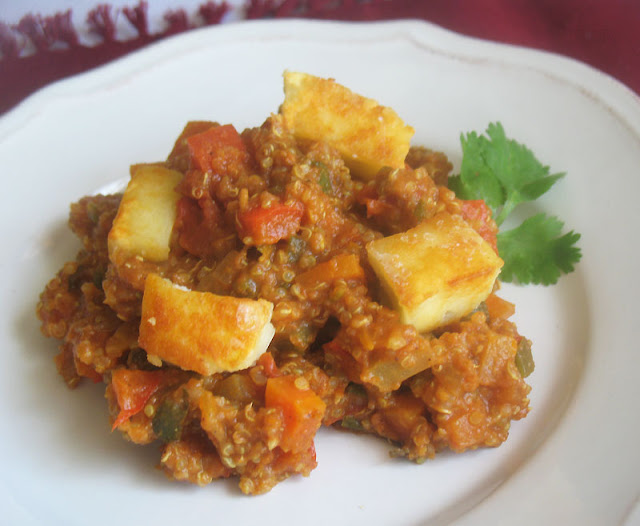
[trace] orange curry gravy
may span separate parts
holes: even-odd
[[[262,494],[292,474],[308,475],[317,464],[313,438],[320,425],[378,435],[391,443],[392,453],[420,463],[446,448],[457,452],[501,444],[507,437],[511,421],[527,416],[529,389],[514,362],[518,346],[527,343],[510,320],[514,307],[493,294],[468,316],[430,334],[421,334],[382,303],[374,275],[367,261],[365,245],[373,239],[405,230],[443,210],[461,215],[495,247],[496,226],[488,214],[478,213],[476,204],[458,200],[446,185],[451,166],[444,155],[420,148],[411,149],[404,169],[383,171],[369,183],[352,179],[339,154],[324,144],[299,142],[289,133],[279,115],[273,115],[261,126],[238,133],[230,126],[218,131],[223,145],[214,153],[198,157],[185,139],[219,126],[210,122],[189,122],[164,164],[183,173],[169,259],[160,264],[134,260],[118,272],[108,258],[107,238],[121,195],[85,197],[71,206],[69,225],[84,245],[74,261],[67,263],[43,291],[37,311],[45,335],[61,340],[56,366],[67,384],[74,388],[82,378],[104,383],[112,427],[137,444],[161,443],[160,465],[169,477],[203,485],[220,478],[237,477],[243,493]],[[248,298],[263,298],[275,304],[272,322],[277,332],[266,353],[249,369],[205,377],[167,364],[153,365],[137,342],[143,282],[150,271],[191,289]]]

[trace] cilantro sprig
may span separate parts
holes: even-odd
[[[463,154],[460,175],[451,177],[449,185],[460,199],[483,199],[492,210],[496,222],[499,228],[519,204],[537,199],[550,189],[565,173],[550,173],[549,167],[542,164],[527,147],[507,137],[500,122],[489,124],[485,135],[479,135],[475,132],[460,135]],[[556,283],[562,274],[572,272],[581,257],[581,252],[576,244],[581,235],[572,231],[562,235],[564,224],[558,218],[540,213],[526,219],[514,229],[499,232],[497,238],[498,250],[505,263],[501,273],[501,280],[507,282],[516,281],[523,284],[531,283],[548,285]]]

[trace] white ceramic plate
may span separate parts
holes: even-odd
[[[108,525],[121,524],[303,524],[434,525],[520,524],[609,525],[632,521],[640,490],[639,357],[637,247],[640,146],[640,99],[612,79],[578,63],[552,55],[468,39],[423,23],[352,24],[288,21],[229,25],[191,32],[94,71],[44,89],[0,120],[0,166],[5,183],[1,199],[3,253],[0,276],[2,366],[0,370],[0,521],[4,524]],[[501,120],[508,134],[529,145],[544,162],[569,174],[535,208],[560,215],[569,228],[582,232],[583,260],[576,271],[553,287],[505,287],[504,294],[517,303],[517,321],[522,332],[533,340],[537,369],[530,379],[532,412],[526,420],[513,423],[510,439],[501,448],[458,455],[445,454],[420,466],[389,457],[384,442],[323,429],[316,441],[319,466],[308,479],[292,478],[262,497],[243,497],[231,481],[202,488],[170,482],[156,469],[158,449],[137,447],[110,433],[102,387],[86,385],[71,393],[57,375],[52,361],[56,344],[41,337],[33,311],[40,291],[65,260],[73,257],[78,245],[65,226],[69,202],[125,176],[130,163],[163,159],[187,119],[209,119],[233,123],[239,128],[257,125],[282,102],[282,70],[299,70],[330,77],[393,108],[416,129],[415,143],[445,151],[456,164],[460,158],[460,132],[484,129],[489,122]]]

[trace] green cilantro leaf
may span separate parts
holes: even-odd
[[[533,283],[547,285],[556,283],[562,273],[568,273],[574,271],[574,265],[581,259],[581,250],[575,246],[581,235],[572,231],[562,235],[563,223],[555,217],[549,217],[542,212],[527,219],[517,227],[510,230],[499,233],[497,239],[498,251],[505,263],[501,273],[501,279],[506,282],[517,281],[522,284]]]
[[[506,197],[504,189],[499,180],[486,162],[487,152],[491,147],[490,143],[484,136],[478,136],[474,131],[465,136],[461,135],[460,141],[462,145],[463,155],[460,175],[451,178],[449,185],[461,199],[484,199],[488,206],[494,211],[504,204]]]
[[[461,136],[463,155],[460,174],[452,184],[452,188],[463,199],[483,199],[493,211],[496,222],[499,226],[519,203],[536,199],[548,191],[555,182],[566,174],[562,173],[550,174],[549,167],[542,164],[526,146],[507,138],[501,123],[490,123],[485,136],[472,132]]]
[[[563,177],[564,173],[550,173],[549,167],[542,164],[526,146],[508,138],[500,123],[489,123],[485,136],[472,132],[460,136],[463,155],[460,174],[450,178],[449,186],[460,199],[483,199],[492,210],[495,221],[500,226],[519,204],[537,199],[551,189],[557,180]],[[554,284],[562,274],[571,272],[581,257],[580,249],[575,245],[581,236],[573,231],[561,236],[564,225],[559,219],[539,214],[524,221],[519,227],[498,234],[498,250],[505,263],[501,273],[501,280],[509,282]]]

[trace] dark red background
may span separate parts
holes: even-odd
[[[556,52],[582,61],[613,76],[640,95],[640,0],[248,0],[242,15],[246,19],[259,18],[292,17],[358,21],[415,18],[425,20],[466,35]],[[18,28],[0,24],[0,113],[7,111],[29,94],[50,82],[95,67],[166,36],[190,29],[188,18],[193,19],[193,14],[180,11],[178,1],[175,9],[167,14],[165,30],[160,34],[149,34],[144,17],[137,17],[138,37],[127,41],[114,40],[108,18],[115,12],[99,11],[93,20],[94,30],[102,35],[102,43],[93,47],[80,46],[60,20],[56,23],[37,16],[27,17]],[[197,15],[201,25],[217,24],[228,8],[224,2],[203,2]],[[11,38],[17,34],[29,36],[39,51],[29,56],[20,56]],[[132,3],[130,14],[143,5]]]

